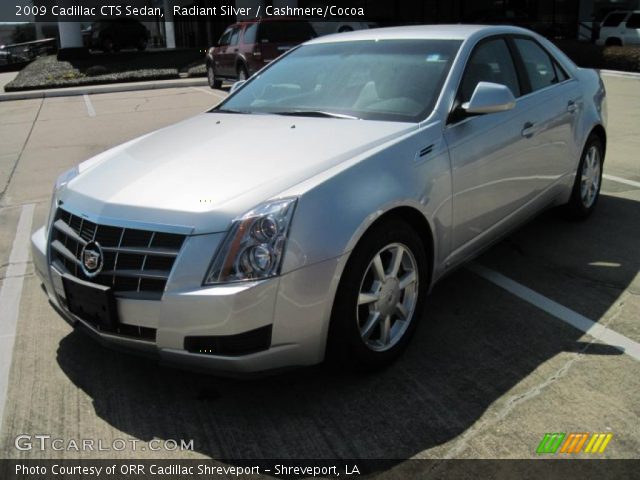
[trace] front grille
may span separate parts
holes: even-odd
[[[51,260],[59,269],[83,280],[111,287],[117,297],[157,300],[161,298],[173,265],[185,239],[184,235],[146,230],[100,225],[58,208],[53,223],[49,240]],[[102,270],[97,276],[90,278],[85,275],[81,266],[81,253],[84,246],[91,241],[99,243],[104,254]]]

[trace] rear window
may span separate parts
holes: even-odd
[[[631,15],[626,24],[627,28],[631,28],[636,29],[640,28],[640,13],[635,13]]]
[[[315,33],[311,26],[308,22],[284,21],[268,21],[260,24],[259,31],[259,41],[263,43],[290,43],[292,42],[301,43],[315,37]]]
[[[615,27],[617,26],[623,21],[627,14],[623,12],[621,13],[613,13],[607,16],[604,21],[603,23],[603,27]]]

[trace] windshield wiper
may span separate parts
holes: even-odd
[[[210,112],[219,113],[224,113],[243,114],[250,114],[254,112],[241,110],[229,109],[220,108],[218,109],[214,109]]]
[[[292,110],[290,111],[277,111],[272,113],[279,115],[292,116],[324,117],[329,118],[349,119],[353,119],[357,120],[359,118],[354,116],[349,115],[330,112],[317,110]]]

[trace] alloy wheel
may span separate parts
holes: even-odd
[[[586,208],[590,208],[595,201],[599,190],[601,178],[601,168],[600,153],[598,149],[595,145],[592,145],[587,152],[584,162],[581,174],[581,197],[583,204]]]
[[[418,296],[419,273],[416,260],[409,248],[399,243],[394,243],[386,246],[377,253],[370,262],[361,281],[357,304],[357,325],[362,340],[369,349],[379,352],[389,350],[400,341],[407,330],[412,319],[417,304]]]

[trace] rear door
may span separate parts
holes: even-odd
[[[526,88],[529,93],[520,99],[520,107],[526,114],[528,126],[527,147],[533,155],[529,165],[538,175],[530,182],[534,194],[553,193],[552,189],[563,176],[573,174],[576,167],[576,160],[580,152],[575,150],[576,121],[583,106],[583,99],[576,80],[571,78],[568,74],[542,45],[530,37],[517,37],[512,39],[520,65],[525,74]]]

